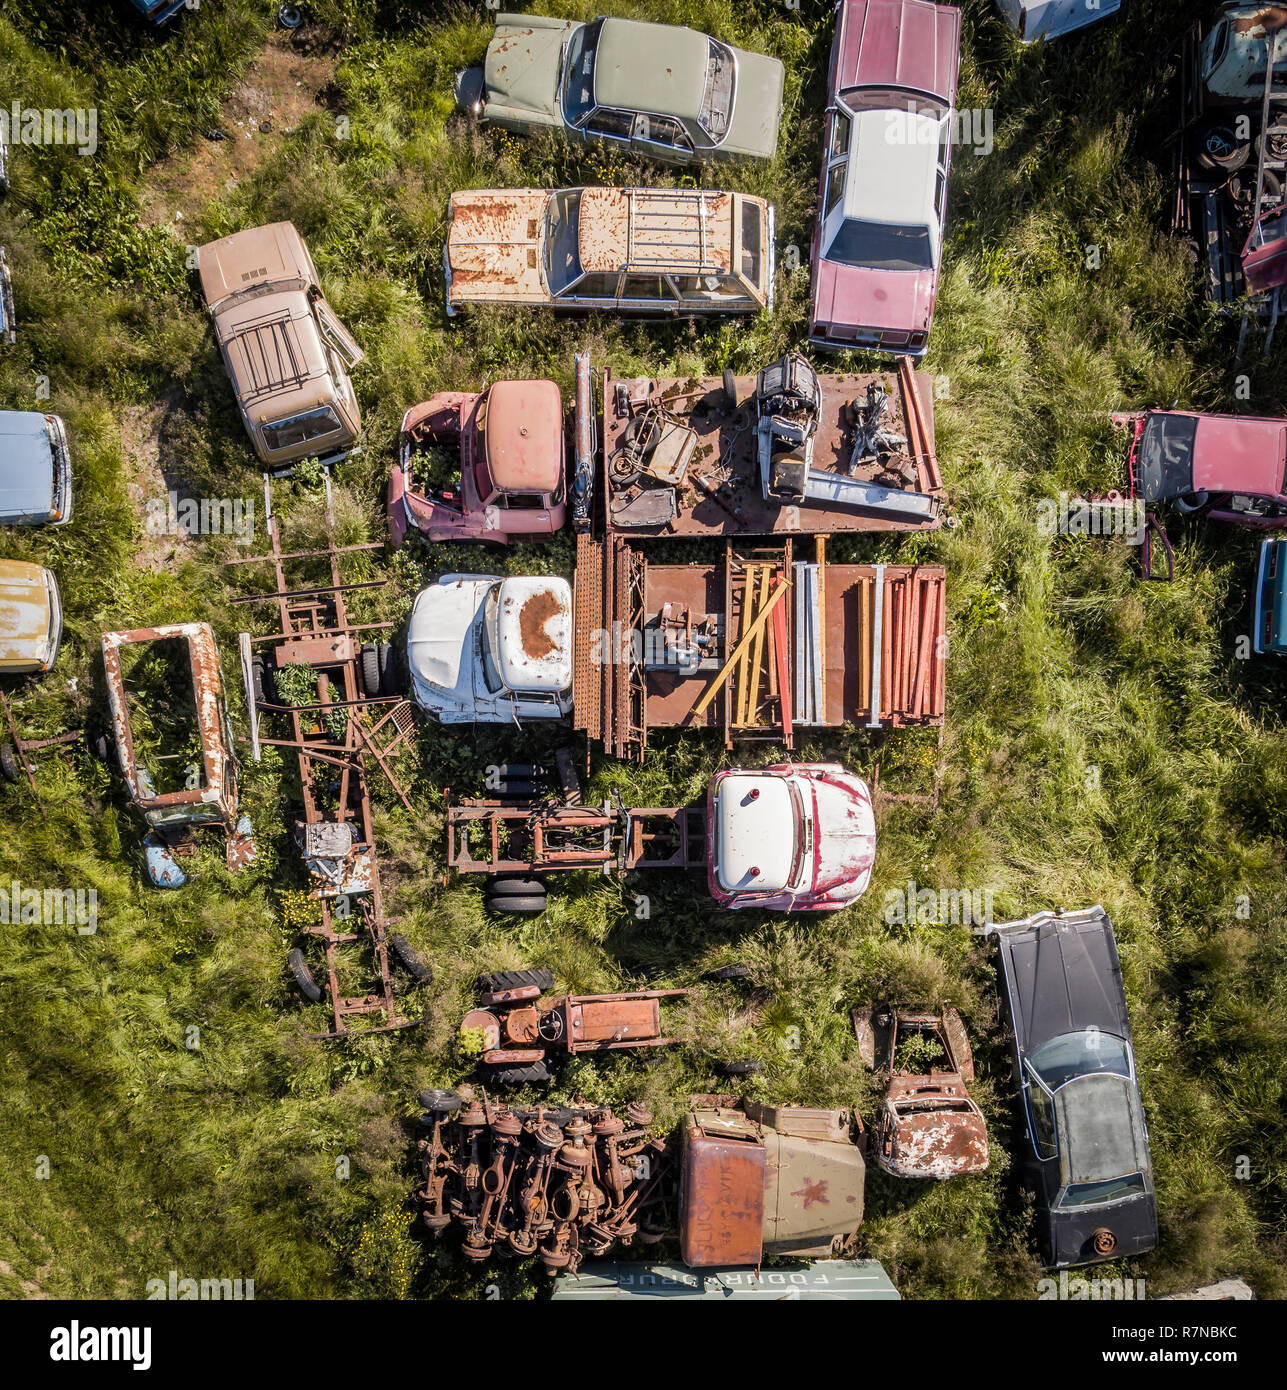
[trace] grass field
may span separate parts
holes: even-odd
[[[1132,405],[1181,404],[1285,413],[1287,364],[1249,357],[1250,399],[1236,401],[1230,333],[1203,312],[1184,252],[1164,234],[1175,72],[1160,48],[1197,7],[1152,0],[1058,45],[1023,51],[986,0],[966,0],[961,106],[994,112],[994,150],[959,152],[952,176],[946,261],[927,367],[936,376],[938,450],[957,525],[923,537],[834,543],[836,558],[943,561],[949,572],[948,716],[938,805],[884,802],[873,886],[858,906],[822,923],[718,914],[683,876],[568,882],[542,917],[515,925],[486,917],[475,886],[442,886],[442,787],[481,792],[486,767],[520,751],[507,731],[425,729],[402,768],[414,787],[414,816],[377,782],[377,821],[391,907],[437,979],[405,1000],[424,1028],[333,1046],[301,1038],[325,1018],[292,989],[284,958],[298,938],[302,872],[288,836],[298,782],[275,753],[245,767],[245,794],[262,846],[257,865],[234,879],[210,850],[189,887],[158,895],[142,874],[141,829],[114,768],[54,754],[39,762],[39,789],[4,785],[0,883],[96,889],[98,932],[8,923],[0,931],[0,1287],[4,1296],[141,1296],[150,1277],[253,1277],[257,1297],[480,1297],[487,1283],[530,1298],[543,1276],[513,1262],[472,1273],[414,1234],[415,1091],[467,1077],[453,1037],[477,970],[546,963],[575,991],[692,984],[711,964],[745,959],[774,994],[754,1027],[709,990],[672,1014],[693,1047],[566,1068],[555,1091],[618,1103],[639,1095],[674,1117],[688,1092],[716,1089],[715,1061],[749,1051],[766,1061],[755,1092],[778,1100],[874,1106],[847,1020],[854,1002],[891,997],[952,999],[971,1028],[994,1149],[988,1174],[931,1186],[870,1174],[861,1253],[881,1260],[907,1298],[1032,1298],[1040,1275],[1010,1153],[1017,1120],[989,950],[962,928],[888,925],[884,894],[907,883],[993,891],[997,919],[1102,902],[1118,928],[1156,1173],[1162,1244],[1149,1258],[1103,1271],[1145,1278],[1151,1295],[1241,1273],[1263,1298],[1287,1295],[1287,984],[1287,758],[1282,664],[1244,656],[1255,540],[1201,524],[1176,527],[1176,583],[1142,585],[1132,550],[1115,541],[1044,534],[1039,500],[1116,486],[1121,472],[1106,414]],[[27,107],[96,108],[99,152],[16,145],[0,230],[13,272],[20,341],[0,351],[0,407],[57,410],[68,423],[76,473],[76,518],[65,529],[8,529],[0,553],[53,566],[64,593],[68,635],[54,673],[5,687],[27,737],[51,736],[103,710],[102,630],[205,617],[219,633],[239,732],[246,730],[234,649],[252,576],[225,567],[238,542],[151,535],[146,506],[169,489],[255,500],[263,547],[261,485],[190,269],[190,246],[259,221],[292,219],[310,245],[332,302],[369,355],[356,377],[367,447],[338,471],[337,510],[344,540],[384,538],[383,490],[404,408],[443,388],[471,388],[488,376],[552,376],[570,393],[573,351],[585,345],[619,374],[748,372],[805,339],[808,269],[780,270],[776,313],[733,328],[557,322],[545,312],[445,317],[439,265],[447,198],[455,187],[673,180],[664,170],[477,130],[452,112],[451,75],[484,52],[493,17],[482,4],[316,0],[293,40],[275,29],[267,0],[208,2],[156,35],[120,0],[85,18],[35,0],[0,0],[0,97]],[[722,176],[777,203],[779,249],[810,244],[832,7],[823,0],[612,0],[611,11],[686,24],[781,57],[788,71],[782,141],[775,161]],[[723,754],[711,742],[658,737],[641,767],[598,766],[592,788],[657,805],[698,796]],[[398,622],[426,577],[499,563],[474,547],[425,547],[352,564],[352,577],[388,576],[358,616]],[[842,759],[894,792],[927,788],[936,746],[922,733],[871,746],[856,733],[797,750]],[[306,477],[275,490],[289,536],[316,535],[317,491]],[[571,573],[573,549],[567,537],[509,552],[500,565]],[[542,0],[545,13],[593,15],[596,0]]]

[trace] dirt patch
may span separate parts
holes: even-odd
[[[135,553],[135,565],[153,572],[176,572],[187,556],[194,539],[180,528],[165,526],[172,514],[171,496],[176,501],[184,495],[183,483],[170,460],[164,458],[163,438],[167,420],[181,405],[182,394],[176,387],[150,406],[127,406],[122,413],[121,436],[126,462],[127,491],[133,511],[138,519],[140,536]]]
[[[335,53],[301,50],[302,45],[278,31],[248,69],[223,106],[220,123],[189,148],[152,168],[142,198],[141,220],[150,225],[193,222],[207,203],[220,198],[267,161],[277,144],[291,134],[302,119],[325,107],[323,96],[333,79],[337,58]]]

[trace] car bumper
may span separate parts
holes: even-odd
[[[1155,1198],[1151,1192],[1125,1201],[1074,1211],[1049,1213],[1042,1235],[1042,1254],[1047,1268],[1064,1268],[1124,1258],[1144,1253],[1157,1247],[1158,1236]],[[1111,1249],[1097,1249],[1096,1234],[1100,1232],[1111,1232]]]

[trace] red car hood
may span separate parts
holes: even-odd
[[[821,779],[811,781],[815,806],[814,822],[817,834],[813,894],[824,894],[871,872],[875,857],[876,829],[870,801],[865,791]]]
[[[820,324],[910,332],[928,332],[933,305],[936,276],[934,270],[896,271],[845,266],[819,258],[813,298],[813,321]]]
[[[1218,416],[1199,417],[1193,452],[1193,485],[1196,490],[1275,496],[1283,493],[1284,468],[1287,463],[1287,420]]]

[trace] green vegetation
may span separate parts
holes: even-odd
[[[1164,234],[1174,71],[1156,49],[1194,7],[1155,0],[1050,48],[1023,51],[985,0],[967,0],[962,106],[995,110],[994,151],[958,151],[950,194],[949,249],[930,352],[940,461],[958,525],[928,536],[832,543],[836,558],[943,560],[949,568],[949,710],[938,804],[884,801],[875,877],[864,901],[829,922],[719,915],[683,875],[568,881],[539,920],[489,919],[475,884],[442,886],[442,787],[479,795],[487,767],[521,752],[509,730],[425,729],[404,763],[417,814],[375,783],[386,896],[436,980],[404,997],[423,1028],[336,1045],[303,1040],[326,1016],[292,989],[284,957],[313,913],[290,832],[299,799],[293,760],[270,748],[243,775],[261,858],[236,877],[212,843],[179,893],[146,886],[136,817],[115,768],[54,751],[39,759],[39,788],[4,786],[0,883],[94,888],[99,928],[0,927],[0,1295],[139,1296],[153,1276],[254,1277],[257,1297],[479,1296],[487,1281],[529,1298],[542,1277],[516,1264],[475,1274],[413,1233],[415,1092],[465,1079],[456,1030],[479,970],[546,964],[573,991],[691,984],[712,965],[745,960],[767,1001],[749,1013],[727,986],[700,990],[671,1013],[694,1047],[567,1067],[554,1091],[619,1103],[639,1095],[671,1117],[689,1090],[714,1090],[716,1058],[762,1056],[757,1095],[873,1109],[876,1087],[858,1059],[848,1009],[868,999],[952,1000],[971,1030],[994,1158],[988,1175],[930,1186],[870,1173],[862,1245],[911,1297],[1032,1297],[1038,1274],[1012,1164],[1014,1099],[988,950],[964,929],[885,923],[885,892],[917,884],[994,889],[997,918],[1101,901],[1117,923],[1154,1155],[1163,1242],[1152,1257],[1103,1272],[1143,1276],[1154,1294],[1241,1273],[1266,1297],[1287,1294],[1285,757],[1282,664],[1242,657],[1255,538],[1198,524],[1176,528],[1176,583],[1145,586],[1120,542],[1044,535],[1037,500],[1119,482],[1108,411],[1139,403],[1234,407],[1231,337],[1200,310],[1184,251]],[[152,535],[144,506],[168,490],[257,501],[256,553],[265,547],[260,482],[190,270],[190,245],[263,221],[293,219],[311,247],[331,300],[370,358],[356,377],[368,438],[335,480],[339,541],[383,538],[383,491],[403,410],[437,390],[475,388],[486,376],[554,376],[569,396],[574,348],[624,374],[749,372],[805,337],[807,269],[780,270],[777,313],[735,327],[558,322],[545,313],[482,313],[447,324],[439,265],[447,199],[454,187],[673,180],[667,171],[479,130],[452,112],[451,76],[484,52],[492,16],[482,5],[316,0],[293,40],[273,30],[269,0],[203,5],[157,35],[124,2],[86,8],[0,0],[0,97],[34,107],[97,107],[100,151],[15,146],[0,231],[12,268],[20,342],[0,352],[0,406],[62,413],[74,450],[76,517],[68,528],[8,530],[0,552],[54,567],[66,602],[67,641],[53,674],[8,690],[25,736],[51,736],[105,710],[98,639],[103,629],[206,618],[219,633],[235,728],[246,730],[234,642],[248,615],[228,600],[267,586],[232,538]],[[773,164],[723,176],[777,202],[779,242],[807,263],[833,5],[827,0],[613,0],[612,11],[687,23],[782,58],[788,71],[782,145]],[[424,579],[443,568],[572,571],[567,536],[503,553],[446,545],[350,559],[346,577],[392,580],[354,599],[360,621],[400,621]],[[700,796],[722,750],[696,739],[666,738],[639,767],[599,767],[591,791],[657,805]],[[926,789],[937,749],[925,736],[893,737],[877,750],[857,734],[802,743],[798,756],[837,756],[894,792]],[[275,489],[290,548],[319,539],[316,478]],[[1251,409],[1285,413],[1287,364],[1250,356]],[[594,14],[595,0],[542,0],[546,12]],[[547,731],[524,744],[537,757],[557,742]]]

